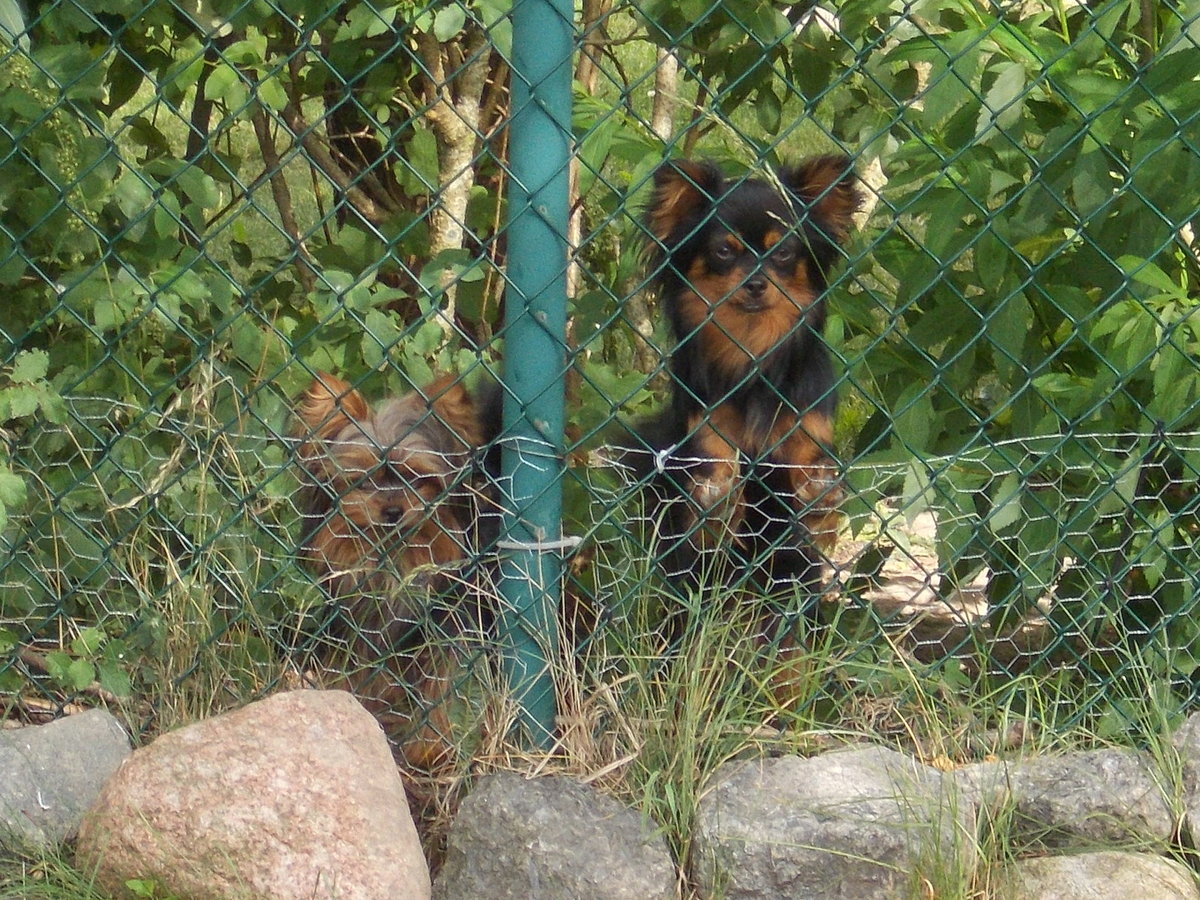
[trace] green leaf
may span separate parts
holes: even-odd
[[[224,49],[222,56],[227,60],[241,66],[252,66],[259,65],[265,62],[267,49],[265,38],[260,32],[250,30],[246,39],[234,42]]]
[[[1004,132],[1013,127],[1020,119],[1024,100],[1027,92],[1026,70],[1022,64],[1014,62],[1006,62],[996,67],[996,79],[986,93],[976,124],[975,139],[979,140],[994,132]]]
[[[910,452],[918,455],[927,450],[936,418],[927,385],[919,383],[914,383],[902,393],[895,403],[893,409],[893,429],[902,446]]]
[[[102,101],[104,97],[103,68],[96,65],[89,48],[81,45],[54,47],[39,47],[36,51],[39,66],[49,73],[62,89],[64,98],[78,102]]]
[[[911,460],[906,467],[900,502],[900,509],[910,523],[919,514],[931,508],[935,493],[927,470],[915,460]]]
[[[511,13],[513,0],[476,0],[473,9],[487,32],[495,51],[504,58],[511,59],[512,41]]]
[[[404,167],[400,169],[398,174],[406,190],[410,193],[421,196],[431,193],[439,183],[438,143],[432,131],[418,123],[413,127],[411,136],[407,142],[403,160]]]
[[[1153,287],[1167,295],[1180,295],[1184,293],[1180,286],[1156,264],[1136,256],[1124,255],[1116,260],[1122,271],[1139,282]]]
[[[56,650],[48,652],[45,656],[45,664],[48,675],[57,682],[61,684],[69,683],[69,669],[73,659],[65,652]]]
[[[594,117],[590,115],[585,117],[577,114],[581,108],[587,109],[587,97],[578,97],[576,104],[577,117],[575,127],[580,133],[576,151],[579,162],[579,191],[581,196],[586,195],[598,177],[602,172],[617,133],[625,124],[621,116],[614,111],[606,109]]]
[[[227,63],[222,62],[214,66],[210,73],[204,86],[204,95],[207,100],[223,100],[233,91],[233,87],[241,81],[241,77],[238,71]]]
[[[190,200],[205,209],[215,209],[222,201],[220,188],[214,178],[198,166],[185,166],[177,170],[174,174],[174,181],[187,195]]]
[[[97,329],[102,332],[114,330],[124,322],[124,317],[118,307],[113,301],[101,298],[96,300],[93,306],[93,321]]]
[[[1005,277],[1014,262],[1014,253],[1006,243],[998,238],[994,231],[990,230],[979,237],[974,248],[975,268],[981,284],[991,285],[995,291],[1004,283]]]
[[[433,25],[433,32],[438,41],[445,42],[455,37],[464,27],[466,20],[466,13],[463,7],[456,2],[452,2],[442,7],[435,15]]]
[[[432,295],[439,295],[445,287],[456,282],[472,282],[481,280],[484,276],[481,260],[469,251],[462,249],[448,249],[441,252],[427,263],[420,272],[419,281]]]
[[[1021,516],[1021,499],[1020,478],[1014,473],[1010,473],[1003,479],[993,495],[993,507],[986,523],[989,530],[998,535],[1006,531],[1009,527],[1018,522]]]
[[[272,76],[257,82],[255,90],[256,96],[263,105],[272,110],[277,111],[283,110],[288,102],[287,94],[283,86],[277,77]]]
[[[1111,358],[1117,362],[1117,370],[1123,372],[1131,372],[1144,364],[1152,355],[1158,343],[1155,320],[1142,309],[1140,314],[1130,319],[1114,336]]]
[[[152,217],[155,233],[162,237],[171,238],[176,234],[183,220],[183,216],[178,197],[172,192],[163,192],[154,206]]]
[[[363,312],[376,306],[374,287],[374,280],[372,276],[368,277],[349,286],[340,293],[339,302],[343,309],[359,312]]]
[[[135,221],[145,214],[154,203],[153,191],[158,187],[147,182],[147,177],[130,169],[126,169],[118,179],[114,187],[114,195],[118,207],[129,221]]]
[[[13,363],[10,378],[14,383],[23,384],[31,384],[45,379],[49,365],[49,354],[42,350],[27,350],[19,353]]]
[[[4,464],[0,464],[0,505],[9,508],[17,507],[24,503],[26,495],[26,488],[25,481]]]
[[[993,357],[998,374],[1005,383],[1011,383],[1014,376],[1022,381],[1025,377],[1021,365],[1025,355],[1025,348],[1033,323],[1032,312],[1024,296],[1020,294],[1015,294],[1002,302],[987,322],[986,335],[994,349]]]
[[[17,0],[0,0],[0,41],[11,46],[14,42],[23,50],[27,50],[29,46],[29,40],[21,7]]]
[[[264,351],[264,336],[261,329],[250,319],[246,317],[241,317],[236,320],[231,329],[231,339],[233,351],[236,357],[246,364],[252,369],[256,369],[262,362]]]
[[[400,340],[401,333],[393,317],[377,309],[372,309],[364,316],[364,332],[361,345],[363,360],[370,368],[377,368],[386,361],[388,350]]]
[[[100,686],[117,697],[126,698],[132,696],[133,688],[129,675],[119,663],[111,660],[102,660],[97,663],[98,679]]]
[[[75,655],[85,657],[93,657],[104,643],[105,637],[102,631],[95,627],[88,627],[81,630],[79,634],[71,642],[71,650]]]
[[[945,43],[945,55],[938,55],[933,58],[927,87],[921,98],[923,105],[922,119],[930,129],[937,129],[955,112],[966,104],[977,105],[979,100],[976,90],[983,59],[974,35],[968,31],[958,35],[948,36],[941,43]]]
[[[40,406],[41,392],[34,387],[14,387],[4,391],[2,396],[6,408],[6,417],[19,418],[25,418],[34,414]]]
[[[399,4],[378,8],[377,14],[373,17],[373,21],[369,21],[364,36],[370,38],[390,33],[393,29],[395,20],[400,9]]]
[[[146,77],[144,70],[124,54],[116,54],[108,69],[106,83],[108,89],[103,108],[107,114],[121,107],[136,94]]]
[[[26,488],[24,480],[11,471],[6,465],[0,463],[0,531],[7,527],[10,511],[23,505],[26,494]]]
[[[936,539],[938,558],[942,568],[958,582],[972,576],[981,565],[980,555],[976,548],[980,523],[975,504],[982,487],[982,477],[952,472],[938,476],[937,491],[939,498],[936,520]]]
[[[764,87],[758,91],[754,106],[758,121],[763,130],[769,135],[777,135],[780,129],[782,116],[782,103],[772,90],[768,87]]]
[[[152,879],[145,879],[135,878],[124,881],[124,887],[132,893],[135,897],[145,898],[152,900],[158,896],[159,887],[157,882]]]
[[[1086,218],[1111,200],[1114,184],[1107,155],[1101,148],[1097,147],[1079,155],[1074,162],[1071,183],[1076,208],[1082,218]]]

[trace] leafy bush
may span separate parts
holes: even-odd
[[[468,376],[501,357],[510,26],[502,0],[433,7],[309,1],[287,8],[220,1],[195,8],[108,0],[99,4],[42,3],[23,36],[0,40],[0,287],[0,412],[5,438],[0,464],[0,541],[6,554],[0,622],[7,648],[43,641],[71,658],[52,679],[75,683],[109,651],[133,684],[181,684],[211,653],[226,652],[238,687],[275,675],[269,645],[320,600],[294,563],[295,511],[285,432],[289,401],[317,368],[342,372],[375,395],[402,390],[445,368]],[[571,272],[572,452],[596,445],[614,414],[635,415],[652,403],[664,353],[651,298],[642,297],[637,201],[653,169],[668,152],[703,154],[746,167],[839,145],[855,153],[878,201],[833,295],[828,340],[843,358],[849,410],[842,431],[857,530],[888,529],[888,519],[933,509],[943,595],[988,570],[989,628],[1009,629],[1048,605],[1053,628],[1085,653],[1125,638],[1190,647],[1195,558],[1200,386],[1196,250],[1190,235],[1200,183],[1195,137],[1200,65],[1194,21],[1168,5],[1020,6],[1003,12],[868,0],[830,12],[808,5],[656,3],[584,6],[575,116],[578,249]],[[583,453],[573,453],[569,509],[586,531],[597,516]],[[675,89],[648,90],[656,50],[680,63]],[[1194,663],[1174,652],[1168,667],[1186,675]]]

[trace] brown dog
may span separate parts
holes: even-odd
[[[474,397],[451,377],[442,377],[425,388],[372,406],[344,380],[321,372],[299,400],[296,410],[297,457],[306,477],[301,499],[305,523],[302,556],[339,613],[333,633],[340,637],[342,660],[325,653],[325,665],[345,670],[339,680],[379,718],[410,767],[430,770],[445,760],[453,746],[448,708],[463,669],[459,657],[464,641],[444,642],[437,639],[481,634],[490,616],[485,593],[471,583],[478,572],[481,522],[496,511],[486,486],[481,486],[478,451],[486,441],[485,428]]]

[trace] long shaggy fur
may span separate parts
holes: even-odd
[[[335,631],[345,645],[345,687],[356,693],[400,743],[408,765],[429,770],[451,750],[447,704],[459,666],[452,649],[442,648],[430,638],[483,630],[490,615],[483,591],[471,590],[480,551],[490,543],[487,535],[495,512],[493,497],[478,476],[479,451],[489,438],[487,421],[473,396],[450,377],[372,408],[358,391],[342,379],[320,373],[296,404],[294,435],[298,439],[297,458],[306,476],[301,498],[304,517],[303,558],[337,608]]]
[[[823,558],[835,541],[842,495],[837,467],[830,455],[835,398],[832,365],[820,337],[825,321],[823,296],[861,200],[849,158],[825,155],[779,171],[775,179],[727,180],[713,164],[689,161],[669,163],[656,172],[653,195],[643,216],[649,235],[647,257],[675,345],[670,355],[671,389],[667,407],[637,429],[643,453],[632,453],[659,502],[658,550],[672,574],[698,582],[700,569],[715,568],[732,584],[746,584],[770,594],[818,584]]]

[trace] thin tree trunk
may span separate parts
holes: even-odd
[[[679,63],[674,51],[659,48],[655,75],[655,81],[651,122],[651,127],[656,136],[665,142],[669,142],[674,135],[674,123],[678,100],[677,88]]]
[[[419,47],[428,77],[431,105],[425,114],[438,140],[439,175],[439,193],[430,214],[430,257],[435,258],[444,251],[464,248],[466,243],[466,214],[471,191],[475,183],[476,154],[480,139],[481,107],[490,64],[486,35],[479,29],[473,29],[466,38],[462,62],[453,75],[446,75],[454,45],[439,44],[432,34],[422,34]],[[439,277],[444,299],[440,313],[444,330],[449,334],[454,328],[455,304],[454,273],[447,269]]]
[[[600,70],[599,63],[607,44],[608,38],[602,23],[611,9],[612,0],[584,0],[581,27],[582,40],[575,72],[575,80],[583,92],[590,95],[594,93],[597,77]],[[569,256],[567,275],[567,296],[573,298],[577,296],[581,277],[578,255],[582,241],[585,208],[582,197],[578,196],[578,159],[572,154],[570,165],[568,194],[570,212],[568,222],[567,240]]]

